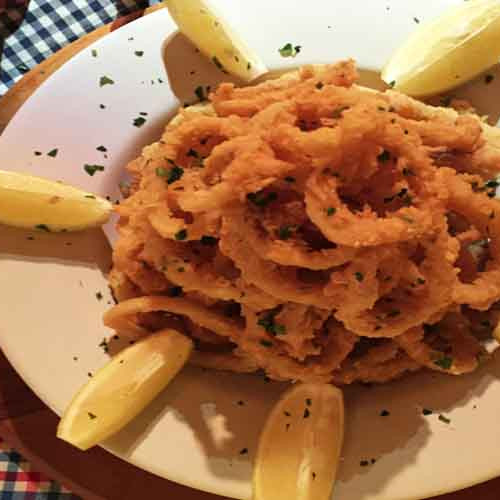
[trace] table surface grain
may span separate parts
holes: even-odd
[[[224,500],[223,498],[187,488],[152,475],[129,464],[98,448],[84,453],[55,438],[58,417],[40,401],[16,373],[0,350],[0,434],[8,444],[26,457],[37,469],[58,481],[86,500],[136,500],[144,497],[146,491],[148,498],[164,498],[179,500]],[[111,31],[141,15],[145,15],[163,7],[156,5],[143,12],[135,13],[112,24],[96,30],[64,48],[28,73],[0,99],[0,133],[29,96],[55,71],[74,55]],[[500,478],[466,490],[443,496],[436,500],[498,500],[500,496]]]

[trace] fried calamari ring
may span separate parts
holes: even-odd
[[[374,307],[355,314],[340,309],[335,314],[336,318],[344,323],[345,327],[359,335],[367,337],[384,337],[393,338],[427,321],[435,315],[448,308],[453,302],[453,290],[457,280],[455,270],[453,266],[458,254],[458,245],[443,229],[437,236],[419,243],[425,253],[417,267],[418,273],[415,278],[409,275],[410,280],[402,280],[389,296],[380,297]],[[408,273],[414,268],[408,260]]]
[[[245,335],[239,343],[241,349],[251,355],[270,377],[277,380],[299,380],[311,382],[331,382],[332,373],[351,351],[357,340],[356,336],[343,328],[341,324],[333,320],[326,321],[324,328],[326,340],[320,354],[306,357],[304,361],[300,362],[286,355],[286,350],[282,347],[279,335],[275,336],[266,332],[266,329],[262,327],[262,319],[249,309],[243,307],[243,311],[246,321]]]
[[[490,259],[487,263],[484,271],[478,273],[478,277],[470,284],[458,282],[454,289],[453,298],[456,303],[470,305],[473,309],[487,310],[496,302],[500,300],[500,204],[498,200],[489,197],[483,192],[474,192],[472,187],[467,181],[467,176],[458,175],[453,169],[441,168],[437,173],[438,178],[448,186],[450,194],[447,204],[449,209],[464,216],[488,241]]]
[[[333,383],[341,385],[351,384],[355,382],[372,383],[383,383],[400,377],[406,373],[416,371],[421,369],[421,365],[414,361],[402,351],[395,342],[389,340],[385,340],[381,343],[373,345],[369,345],[361,355],[356,355],[356,349],[342,364],[338,370],[334,372],[332,379]]]
[[[246,237],[237,223],[237,219],[228,216],[223,218],[219,247],[222,252],[233,261],[240,270],[245,281],[254,285],[269,295],[283,302],[293,302],[306,305],[312,305],[322,309],[330,309],[331,301],[321,293],[326,281],[325,277],[317,274],[305,275],[299,268],[280,266],[274,263],[261,259],[254,251],[246,241]]]
[[[463,316],[456,313],[445,317],[443,321],[429,327],[417,327],[395,338],[394,341],[413,359],[420,364],[428,368],[450,374],[457,375],[473,372],[479,364],[478,359],[483,350],[479,342],[470,332],[470,325]]]

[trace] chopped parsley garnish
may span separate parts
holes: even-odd
[[[175,240],[180,241],[182,241],[186,239],[188,235],[186,228],[181,230],[179,230],[175,235]]]
[[[209,246],[215,246],[217,243],[217,238],[210,236],[203,235],[200,241],[202,245]]]
[[[259,319],[257,323],[260,326],[265,329],[266,332],[275,336],[282,335],[286,335],[286,329],[285,325],[279,324],[275,322],[275,317],[278,311],[271,311]]]
[[[422,413],[424,416],[428,416],[433,414],[433,411],[426,408],[424,408],[422,409]]]
[[[384,163],[390,160],[391,159],[391,155],[389,151],[385,150],[377,157],[380,162]]]
[[[169,174],[169,170],[164,167],[157,167],[155,171],[157,176],[160,177],[167,177]]]
[[[450,424],[451,422],[451,420],[443,415],[441,413],[438,418],[440,421],[446,424]]]
[[[108,348],[108,343],[106,339],[104,338],[99,345],[99,347],[101,347],[105,353],[107,353],[109,349]]]
[[[273,192],[267,193],[260,191],[256,193],[249,193],[246,198],[255,205],[260,207],[264,207],[278,198],[277,193]]]
[[[419,24],[420,22],[420,20],[416,17],[413,18],[413,19],[416,24]]]
[[[326,213],[328,217],[329,217],[333,216],[336,212],[337,211],[336,208],[332,207],[329,207],[326,209]]]
[[[99,81],[100,88],[106,85],[112,85],[116,82],[110,78],[106,76],[102,76]]]
[[[41,230],[47,232],[51,232],[50,228],[47,225],[43,224],[39,224],[35,226],[36,229]]]
[[[55,158],[56,157],[58,153],[58,149],[56,148],[54,149],[53,149],[47,153],[47,156]]]
[[[105,146],[101,145],[102,146],[99,146],[95,149],[98,151],[103,152],[107,152],[107,148]]]
[[[91,52],[92,57],[96,58],[98,54],[98,53],[96,49],[92,49]]]
[[[354,275],[357,281],[359,282],[363,282],[364,278],[364,274],[360,272],[355,272]]]
[[[199,101],[205,101],[207,97],[206,96],[204,90],[202,86],[198,86],[194,91],[195,95],[198,97]]]
[[[281,56],[284,57],[296,57],[300,52],[302,47],[299,45],[294,46],[290,43],[288,43],[278,50]]]
[[[144,117],[140,116],[133,120],[133,124],[134,126],[139,128],[143,126],[146,122],[146,120]]]
[[[270,341],[263,339],[261,341],[260,339],[260,344],[264,347],[265,347],[269,348],[273,346],[273,343]]]
[[[96,419],[97,417],[96,415],[90,412],[88,412],[88,417],[92,420]]]
[[[494,75],[490,74],[487,74],[485,77],[485,82],[486,84],[490,84],[494,79]]]
[[[303,416],[304,420],[305,419],[310,417],[310,412],[308,408],[305,408]]]
[[[170,170],[167,177],[167,184],[171,184],[179,180],[180,180],[184,173],[184,169],[176,165],[172,168]]]
[[[280,240],[288,240],[292,235],[296,228],[296,226],[290,225],[283,225],[285,226],[281,226],[278,230],[277,235]]]
[[[417,278],[417,282],[419,285],[423,285],[426,284],[426,280],[422,278]]]
[[[135,51],[134,54],[138,57],[142,57],[144,55],[144,51]]]
[[[224,73],[226,74],[228,73],[227,71],[222,64],[219,59],[215,56],[213,56],[212,59],[213,62],[217,67],[220,70]]]
[[[444,370],[448,370],[452,367],[453,363],[453,359],[449,357],[443,357],[434,361],[434,364]]]
[[[389,85],[391,88],[394,88],[396,84],[396,81],[394,80],[390,82]]]
[[[381,411],[380,416],[382,417],[386,417],[390,415],[390,412],[387,410],[385,409]]]
[[[173,286],[175,287],[170,287],[167,291],[167,295],[172,298],[179,297],[183,295],[183,288],[179,286]]]
[[[93,177],[95,173],[99,171],[104,171],[104,166],[100,165],[97,165],[85,164],[84,167],[85,172],[89,175]]]

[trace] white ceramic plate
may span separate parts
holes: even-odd
[[[167,119],[179,105],[172,89],[185,101],[193,101],[196,86],[214,84],[221,75],[178,34],[166,11],[159,11],[115,32],[74,58],[42,86],[15,117],[0,139],[0,167],[60,179],[114,198],[124,165],[147,143],[157,139]],[[500,425],[500,361],[497,357],[474,375],[461,378],[419,374],[385,386],[347,389],[347,434],[336,500],[399,500],[420,498],[465,487],[500,474]],[[54,235],[3,229],[0,234],[0,339],[3,350],[24,379],[47,404],[59,414],[90,373],[107,360],[99,344],[108,333],[102,326],[101,316],[111,302],[103,272],[108,268],[110,248],[102,231],[73,235]],[[187,369],[138,420],[105,445],[110,451],[144,469],[178,482],[230,497],[248,498],[250,494],[251,460],[265,415],[284,387],[253,376],[240,376]],[[275,68],[354,57],[363,68],[378,69],[419,20],[427,20],[460,0],[421,0],[417,2],[398,0],[308,0],[254,0],[250,2],[219,0],[215,2],[234,26],[262,56],[269,67]],[[492,109],[499,78],[489,86],[479,83],[467,90],[483,112]],[[289,42],[303,47],[297,59],[281,59],[277,49]],[[83,170],[83,164],[102,164],[106,169],[91,177]],[[141,113],[148,113],[141,129],[132,125]],[[105,75],[115,83],[100,87],[99,80]],[[433,409],[433,415],[423,416],[422,408]],[[102,145],[107,149],[107,158],[96,148]],[[448,424],[438,418],[441,413],[452,421]],[[45,154],[57,147],[56,158]],[[390,416],[380,417],[382,409],[390,412]],[[166,67],[173,85],[167,83]],[[105,231],[113,238],[111,226]],[[246,447],[250,454],[239,454]]]

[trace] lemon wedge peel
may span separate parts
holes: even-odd
[[[48,231],[75,231],[102,225],[108,220],[112,211],[112,205],[109,201],[69,185],[29,175],[16,172],[0,170],[0,223],[11,226],[32,229],[38,229]]]
[[[342,392],[334,386],[325,384],[298,384],[285,393],[270,413],[260,437],[254,466],[253,483],[253,500],[329,500],[331,496],[340,457],[344,432],[344,406]]]
[[[415,97],[423,97],[446,92],[472,79],[497,63],[500,56],[500,3],[496,0],[471,0],[449,10],[433,21],[421,24],[409,38],[393,55],[382,71],[382,79],[394,89]]]
[[[245,82],[250,82],[268,71],[265,65],[256,53],[248,47],[238,34],[234,32],[215,7],[206,0],[164,0],[171,16],[178,26],[180,31],[204,54],[222,71],[238,77]]]
[[[86,450],[110,437],[120,430],[139,414],[170,382],[186,363],[194,346],[190,339],[174,330],[162,330],[130,346],[115,356],[94,375],[77,393],[65,411],[57,428],[57,436],[82,450]]]

